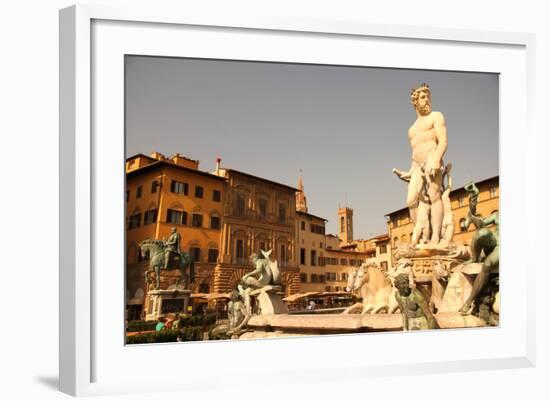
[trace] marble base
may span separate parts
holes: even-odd
[[[170,313],[178,313],[182,314],[192,312],[188,309],[190,306],[190,300],[191,290],[174,289],[172,290],[152,290],[147,293],[146,302],[146,315],[145,320],[149,321],[158,320],[159,317],[164,316]]]
[[[284,314],[288,313],[288,309],[286,305],[282,300],[281,295],[277,292],[281,291],[281,286],[266,286],[266,287],[253,291],[250,294],[251,296],[256,298],[258,309],[259,314],[262,315]]]
[[[395,314],[371,314],[361,315],[357,314],[321,315],[288,315],[284,314],[255,316],[250,319],[247,326],[251,331],[240,336],[240,338],[266,338],[293,335],[312,335],[346,333],[357,333],[391,331],[402,331],[402,317],[400,313]],[[480,327],[488,326],[483,320],[471,315],[463,316],[457,312],[446,312],[434,315],[441,329]]]
[[[481,270],[483,263],[470,263],[466,265],[458,266],[450,276],[446,287],[444,293],[442,301],[438,308],[438,311],[443,312],[454,312],[459,311],[471,294],[475,277]],[[499,269],[496,269],[490,273],[497,273]]]

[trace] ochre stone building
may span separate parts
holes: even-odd
[[[388,214],[388,233],[365,239],[353,239],[353,209],[346,207],[337,209],[338,236],[326,233],[326,218],[309,213],[301,174],[296,188],[236,170],[221,167],[219,158],[214,173],[199,170],[199,162],[177,154],[169,158],[155,151],[149,156],[138,154],[126,160],[126,220],[127,298],[129,318],[140,318],[147,292],[144,275],[149,263],[140,252],[139,243],[145,239],[163,239],[169,236],[171,228],[175,226],[181,237],[181,250],[190,253],[194,260],[195,276],[190,288],[193,294],[227,293],[234,289],[241,277],[253,269],[249,258],[251,254],[270,249],[282,272],[283,293],[288,296],[296,293],[345,291],[350,270],[366,262],[374,262],[386,270],[392,266],[392,252],[398,243],[410,241],[412,228],[407,207]],[[463,226],[468,210],[468,195],[464,189],[460,188],[450,192],[455,222],[455,242],[468,244],[475,230],[472,226],[467,231]],[[476,183],[480,191],[478,212],[485,216],[499,209],[499,194],[498,177],[493,177]],[[173,289],[178,275],[177,271],[163,272],[161,288]]]
[[[227,293],[234,289],[241,277],[252,268],[249,258],[251,253],[272,249],[272,257],[277,260],[282,272],[284,293],[290,295],[299,291],[299,271],[296,261],[296,188],[291,187],[235,170],[219,168],[219,161],[215,172],[211,173],[199,170],[199,162],[176,154],[169,158],[155,151],[149,156],[139,154],[126,159],[126,217],[127,299],[130,317],[136,317],[141,313],[147,291],[144,274],[150,264],[140,252],[139,243],[145,239],[164,239],[169,236],[171,228],[175,226],[181,237],[180,250],[190,253],[194,261],[194,279],[190,287],[193,293]],[[174,288],[179,272],[175,270],[162,273],[161,288]]]
[[[297,258],[300,274],[300,293],[325,291],[325,277],[326,271],[325,266],[326,254],[326,242],[325,227],[327,220],[325,219],[303,211],[297,211],[297,225],[296,229],[297,241]]]
[[[366,253],[366,262],[371,263],[375,263],[387,272],[392,265],[392,261],[390,245],[390,238],[388,234],[382,234],[368,239],[357,239],[345,245],[341,245],[341,248],[345,250],[353,250]]]
[[[335,248],[327,248],[324,259],[325,269],[325,276],[326,284],[322,291],[335,292],[346,291],[346,287],[349,273],[352,268],[359,266],[366,261],[370,253],[351,250],[347,250]]]
[[[140,313],[147,290],[145,285],[144,274],[149,264],[149,260],[144,260],[139,248],[139,243],[145,239],[163,239],[169,236],[171,228],[175,226],[181,237],[181,250],[190,253],[195,262],[195,280],[191,289],[196,292],[210,292],[212,285],[212,279],[219,254],[226,183],[225,179],[199,170],[199,162],[178,155],[168,158],[156,152],[149,156],[138,154],[126,160],[126,222],[127,298],[132,313]],[[168,282],[162,284],[162,288],[168,288],[175,283],[177,270],[163,276]]]
[[[272,249],[271,257],[277,261],[282,274],[282,283],[284,295],[290,295],[299,291],[299,270],[295,259],[296,247],[296,188],[232,169],[218,168],[214,174],[226,180],[226,194],[223,213],[223,227],[220,240],[221,250],[219,261],[213,279],[213,292],[227,292],[233,289],[243,275],[253,269],[249,259],[251,254]]]

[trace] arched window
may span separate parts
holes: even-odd
[[[256,212],[259,219],[262,220],[267,220],[269,211],[269,204],[268,197],[264,196],[257,198],[257,208]]]
[[[254,249],[257,254],[261,254],[261,250],[266,251],[272,248],[271,247],[271,242],[267,234],[263,232],[259,232],[255,237],[255,244]]]
[[[344,232],[346,231],[345,228],[345,218],[342,216],[340,219],[340,232]]]
[[[221,228],[221,219],[218,213],[216,212],[211,212],[210,217],[210,227],[211,229],[215,229],[217,230]]]
[[[233,250],[232,254],[234,259],[234,264],[243,265],[247,265],[249,264],[247,255],[249,255],[247,247],[248,242],[248,238],[247,233],[241,230],[236,230],[232,235],[234,239],[233,242]]]
[[[246,200],[244,194],[238,193],[236,194],[234,214],[237,216],[242,217],[246,216],[245,215],[246,207]]]
[[[286,244],[280,244],[279,255],[279,260],[282,262],[286,263],[287,261],[287,251]]]
[[[218,249],[213,247],[209,247],[208,252],[208,263],[215,263],[218,261],[219,251]]]
[[[203,214],[198,212],[193,212],[192,214],[192,218],[191,222],[193,227],[203,227]]]

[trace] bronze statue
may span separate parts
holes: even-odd
[[[495,288],[491,288],[487,289],[487,286],[482,292],[483,294],[478,297],[479,303],[478,310],[478,314],[479,318],[485,321],[488,325],[495,326],[499,326],[499,315],[495,312],[493,308],[495,303],[495,299],[496,295]]]
[[[182,281],[184,289],[188,289],[189,283],[191,276],[192,264],[190,255],[188,253],[179,251],[179,244],[180,236],[173,227],[172,233],[168,241],[146,239],[139,244],[141,253],[144,258],[149,257],[150,262],[148,270],[145,273],[145,279],[146,283],[150,282],[149,275],[154,271],[156,276],[156,283],[155,290],[160,289],[160,269],[171,269],[170,265],[167,263],[167,259],[172,255],[176,256],[177,262],[177,267],[180,271],[180,276],[176,284],[176,288]],[[185,272],[187,267],[188,273]]]
[[[472,239],[471,246],[472,259],[464,263],[482,263],[481,271],[477,275],[473,285],[472,292],[460,310],[464,314],[471,314],[473,307],[473,302],[488,282],[490,273],[498,268],[499,264],[499,222],[498,211],[485,218],[477,214],[477,206],[479,194],[479,190],[474,183],[469,183],[464,188],[469,194],[469,206],[468,217],[466,221],[466,228],[472,223],[476,226],[477,230]],[[495,224],[495,231],[490,230],[487,226]]]
[[[395,296],[403,317],[403,331],[416,330],[435,329],[439,328],[436,320],[430,310],[426,298],[418,288],[410,288],[409,275],[405,273],[401,273],[394,279],[394,284],[397,289]]]
[[[169,264],[171,255],[179,256],[180,250],[180,245],[181,237],[179,233],[177,232],[176,227],[172,227],[170,235],[168,239],[164,241],[164,264],[163,268],[168,269]]]
[[[242,332],[243,328],[247,323],[251,316],[248,312],[244,303],[238,291],[234,290],[230,296],[230,300],[228,304],[228,319],[229,321],[227,335],[230,336],[238,336]]]

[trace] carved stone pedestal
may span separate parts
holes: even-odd
[[[463,263],[469,256],[468,248],[459,247],[454,244],[445,247],[425,245],[419,245],[415,247],[405,244],[397,250],[398,260],[398,267],[402,260],[408,260],[412,277],[417,287],[429,298],[429,302],[433,309],[442,312],[454,312],[458,311],[471,292],[473,280],[471,276],[459,273]]]
[[[189,313],[188,308],[190,304],[190,299],[191,291],[189,290],[175,289],[173,290],[152,290],[148,292],[146,299],[146,315],[145,320],[151,321],[157,319],[170,313]]]
[[[442,312],[456,312],[462,307],[472,292],[473,284],[476,275],[481,271],[482,263],[471,263],[466,265],[461,265],[456,268],[450,276],[447,284],[441,305],[439,309]],[[490,273],[498,273],[498,269],[496,269]]]
[[[473,277],[460,271],[455,271],[450,277],[447,284],[442,301],[438,308],[439,311],[444,312],[456,312],[462,307],[471,293],[473,284]]]
[[[259,314],[264,315],[281,314],[288,313],[288,309],[286,305],[282,300],[281,295],[277,293],[282,290],[280,286],[267,286],[260,289],[255,290],[250,293],[251,296],[256,298],[258,309]]]

